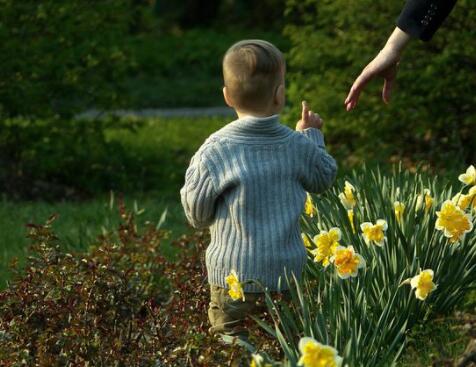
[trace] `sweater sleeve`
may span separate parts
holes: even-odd
[[[213,180],[207,165],[200,151],[194,155],[186,172],[184,185],[180,191],[181,195],[181,201],[187,218],[190,224],[196,228],[201,228],[209,226],[214,221],[215,208],[215,204],[218,197],[214,185]]]
[[[313,128],[308,128],[301,132],[312,144],[306,144],[308,149],[306,149],[306,166],[304,169],[303,182],[305,190],[312,193],[319,193],[323,192],[332,186],[336,176],[337,170],[336,162],[332,156],[328,154],[325,148],[324,138],[320,130]]]
[[[397,20],[397,26],[406,33],[415,38],[418,38],[424,41],[429,41],[449,14],[456,3],[456,0],[407,0],[406,4],[403,9]]]

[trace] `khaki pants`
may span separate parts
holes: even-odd
[[[208,315],[211,326],[208,331],[212,334],[221,333],[234,336],[248,336],[248,332],[245,326],[245,322],[250,315],[261,316],[267,310],[264,293],[245,293],[245,302],[242,299],[234,300],[229,296],[227,289],[214,285],[210,285],[210,301],[208,311]],[[284,299],[289,301],[290,297],[288,289],[281,292]],[[277,292],[271,292],[272,298],[276,298]]]

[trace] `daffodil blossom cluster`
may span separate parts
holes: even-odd
[[[356,233],[354,221],[354,208],[356,205],[357,200],[354,194],[355,189],[353,185],[347,181],[345,181],[344,190],[343,192],[339,194],[339,198],[344,207],[347,209],[347,214],[349,221],[351,225],[352,231],[354,234]]]
[[[344,207],[349,210],[354,208],[356,204],[356,199],[354,194],[355,190],[354,186],[347,181],[345,181],[344,189],[343,193],[339,193],[339,197]]]
[[[460,193],[456,194],[452,199],[453,203],[458,206],[461,210],[465,211],[465,210],[469,209],[476,212],[476,186],[474,186],[469,189],[468,194],[464,194]]]
[[[425,188],[423,192],[423,195],[420,194],[417,198],[416,205],[416,211],[419,211],[422,207],[424,202],[425,213],[428,213],[432,206],[434,200],[429,189]]]
[[[251,359],[250,367],[271,367],[273,366],[269,363],[265,363],[264,358],[259,354],[254,354],[254,353],[250,356],[252,356],[252,361]]]
[[[402,222],[403,217],[405,209],[405,204],[399,201],[395,201],[394,204],[394,210],[396,219],[399,224],[403,223]]]
[[[341,367],[343,360],[343,358],[339,356],[336,349],[330,346],[321,344],[314,339],[309,337],[302,337],[299,342],[299,348],[301,356],[298,362],[297,366],[310,367]]]
[[[362,229],[364,239],[367,245],[373,243],[378,246],[382,247],[386,240],[385,232],[388,227],[387,222],[383,219],[378,219],[376,223],[374,224],[370,222],[366,222],[361,224],[361,231]]]
[[[339,228],[332,228],[328,231],[321,231],[321,233],[315,236],[313,240],[317,247],[317,248],[311,251],[314,256],[314,261],[322,263],[323,266],[326,267],[330,264],[330,258],[334,255],[336,248],[340,245],[338,241],[340,241],[341,237],[341,232]]]
[[[467,214],[451,200],[447,200],[442,205],[441,210],[436,212],[438,218],[435,223],[435,227],[436,229],[444,232],[444,236],[448,238],[451,243],[456,243],[462,240],[465,234],[471,231],[473,227],[471,216]]]
[[[435,211],[437,218],[435,224],[436,229],[442,231],[452,244],[461,241],[467,233],[473,229],[473,224],[470,212],[476,211],[476,169],[471,165],[465,172],[459,176],[459,180],[469,187],[466,193],[461,192],[449,200],[444,201],[439,211]],[[360,254],[356,253],[353,246],[341,246],[342,233],[339,228],[335,227],[326,231],[322,231],[311,240],[308,235],[303,234],[303,240],[310,253],[314,256],[314,261],[320,263],[325,267],[333,264],[339,277],[343,279],[357,276],[358,270],[366,266],[366,262]],[[386,232],[389,228],[386,219],[378,219],[375,223],[365,222],[360,224],[363,239],[367,245],[373,244],[381,248],[387,241]],[[415,292],[416,299],[424,300],[436,287],[433,278],[434,274],[430,268],[407,280]],[[346,180],[344,190],[338,196],[342,204],[347,210],[347,217],[355,234],[355,223],[354,210],[357,203],[355,195],[355,187]],[[424,188],[422,194],[417,196],[415,211],[424,210],[427,215],[434,204],[434,199],[429,188]],[[398,224],[403,225],[405,218],[406,206],[402,199],[393,202],[394,215]],[[398,187],[395,195],[397,199],[400,195],[400,191]]]
[[[350,277],[357,277],[358,269],[365,268],[366,263],[362,256],[354,251],[353,246],[348,246],[346,247],[340,246],[336,248],[334,255],[331,259],[335,266],[337,271],[337,275],[342,279],[346,279]]]
[[[465,212],[469,207],[472,211],[476,211],[476,168],[472,165],[467,168],[466,172],[458,176],[459,180],[466,185],[469,186],[474,185],[469,189],[467,194],[459,193],[453,197],[452,202]]]
[[[438,230],[443,231],[445,237],[447,237],[451,243],[457,243],[463,240],[465,235],[473,229],[473,224],[471,214],[465,211],[469,209],[471,213],[476,210],[476,168],[472,165],[465,171],[467,172],[458,176],[459,180],[466,185],[475,185],[469,189],[467,195],[461,192],[457,194],[450,200],[446,200],[442,205],[440,211],[435,212],[438,218],[435,223],[435,228]]]
[[[460,175],[459,175],[458,179],[463,183],[469,186],[472,185],[476,185],[476,168],[473,166],[475,165],[471,165],[467,168],[466,172]]]
[[[318,217],[312,220],[306,215],[302,216],[305,231],[303,239],[310,260],[308,278],[319,281],[303,291],[304,296],[294,300],[302,309],[332,315],[324,322],[336,335],[333,339],[317,339],[322,342],[329,340],[339,349],[352,337],[356,344],[342,352],[348,365],[386,365],[379,352],[389,348],[385,340],[373,336],[380,323],[361,322],[369,311],[377,310],[379,316],[385,312],[389,315],[387,325],[381,330],[394,340],[405,337],[406,331],[398,326],[404,324],[411,328],[425,312],[439,313],[451,311],[465,293],[467,284],[474,280],[475,243],[474,231],[476,224],[476,163],[458,176],[462,189],[454,189],[438,177],[431,178],[418,173],[414,175],[400,166],[392,176],[366,170],[356,173],[340,187],[325,195],[317,204]],[[295,333],[287,332],[295,326],[301,331],[301,335],[309,335],[309,326],[312,322],[311,313],[302,311],[295,320],[283,321],[281,345],[284,351],[294,346],[293,354],[298,356],[298,366],[332,366],[344,363],[335,359],[337,351],[311,338],[303,338],[297,347],[294,343]],[[366,335],[364,348],[374,348],[363,357],[360,353],[360,337]],[[399,283],[409,285],[395,292]],[[318,338],[325,335],[313,330],[314,335]],[[341,293],[342,297],[333,297],[333,292]],[[316,283],[320,293],[312,291]],[[353,316],[359,311],[358,320]],[[459,247],[452,245],[461,242]]]
[[[421,300],[425,300],[431,292],[435,290],[437,286],[433,281],[434,276],[434,272],[430,268],[422,271],[417,275],[404,281],[402,284],[410,284],[412,289],[415,289],[415,295],[417,299]]]
[[[312,249],[314,246],[309,238],[307,234],[303,233],[302,232],[301,236],[305,247],[309,249]]]
[[[232,270],[228,276],[224,279],[229,287],[229,289],[228,293],[233,300],[236,300],[241,299],[245,302],[245,295],[237,274],[235,270]]]
[[[356,277],[359,269],[365,267],[365,261],[361,255],[357,254],[352,246],[345,247],[341,246],[339,242],[341,239],[341,232],[339,228],[335,227],[327,231],[322,231],[314,237],[313,242],[316,247],[309,252],[314,256],[314,261],[320,263],[325,267],[327,267],[332,263],[334,263],[337,274],[341,279],[346,279],[350,277]],[[309,244],[312,244],[304,233],[302,238],[306,238]]]
[[[317,214],[317,210],[316,206],[315,206],[311,196],[308,192],[307,194],[304,211],[306,215],[307,215],[312,218],[316,216]]]

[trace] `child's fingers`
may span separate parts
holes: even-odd
[[[304,123],[307,123],[309,120],[309,107],[306,101],[302,101],[302,118],[301,118]]]
[[[312,111],[309,111],[309,120],[313,121],[314,122],[319,120],[320,118],[320,116],[316,113]]]
[[[309,111],[309,121],[313,124],[317,125],[319,129],[323,124],[323,121],[319,114],[312,112],[314,111]]]

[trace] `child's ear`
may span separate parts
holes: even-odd
[[[278,106],[284,106],[285,102],[285,88],[284,84],[280,84],[277,88],[275,93],[274,100],[275,104]]]
[[[223,89],[223,93],[224,99],[225,101],[228,106],[233,108],[233,104],[228,94],[228,92],[226,86],[224,86]]]

